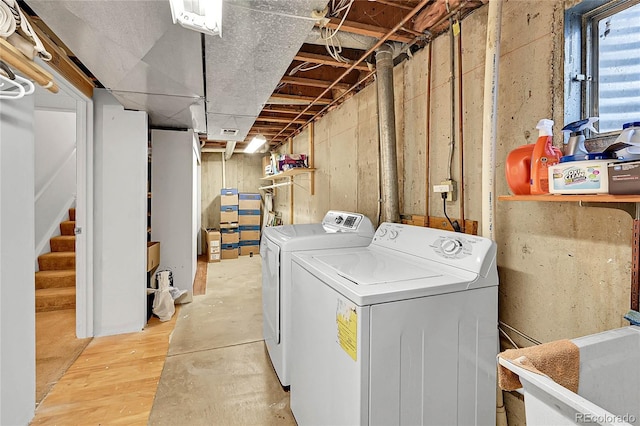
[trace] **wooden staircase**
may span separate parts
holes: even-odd
[[[75,308],[76,295],[75,242],[76,238],[74,234],[75,224],[75,208],[70,208],[69,213],[69,220],[61,222],[60,227],[61,235],[50,239],[51,252],[38,256],[39,271],[35,273],[36,299],[36,312],[42,312]]]

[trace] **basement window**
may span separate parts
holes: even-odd
[[[599,117],[596,127],[601,135],[614,135],[620,132],[624,123],[636,121],[640,121],[640,0],[618,0],[612,1],[586,0],[565,12],[565,123],[588,117]]]

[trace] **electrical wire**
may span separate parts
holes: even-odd
[[[455,232],[461,232],[461,230],[458,222],[456,221],[451,221],[451,220],[448,215],[446,209],[446,203],[447,193],[442,191],[441,196],[443,200],[443,210],[445,218],[447,219],[452,228]]]
[[[307,66],[311,63],[307,61],[306,61],[293,68],[289,73],[288,75],[291,76],[297,73],[298,71],[303,72],[312,70],[320,67],[324,64],[318,64],[311,66]]]
[[[352,5],[355,0],[339,0],[338,4],[336,4],[335,0],[332,3],[332,8],[328,15],[334,17],[340,15],[338,14],[344,10],[343,16],[337,27],[333,30],[323,26],[320,31],[322,40],[324,40],[326,49],[332,58],[339,62],[349,63],[350,61],[341,55],[342,47],[338,38],[334,38],[344,23]]]

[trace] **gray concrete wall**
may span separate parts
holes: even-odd
[[[559,203],[498,201],[495,224],[500,278],[500,320],[542,342],[585,335],[626,325],[622,315],[629,309],[632,227],[630,214],[610,208],[582,207],[576,202]],[[497,194],[510,194],[504,176],[504,160],[509,151],[521,145],[536,142],[536,124],[541,117],[555,119],[556,146],[562,145],[561,130],[563,119],[563,20],[564,6],[562,1],[508,1],[503,7],[498,104]],[[432,51],[430,115],[427,111],[428,49],[424,49],[395,69],[396,111],[400,171],[401,213],[442,216],[442,201],[439,195],[426,190],[448,176],[448,154],[451,130],[450,60],[449,37],[447,33],[432,42]],[[377,223],[378,139],[375,85],[371,85],[315,123],[315,195],[311,196],[304,178],[295,178],[293,223],[318,221],[328,209],[359,210]],[[464,214],[467,219],[481,221],[482,117],[487,5],[462,21],[464,169],[462,173],[458,162],[459,134],[451,175],[458,182],[464,177]],[[511,426],[522,423],[524,418],[522,401],[508,393],[506,399]],[[309,135],[304,133],[294,138],[294,152],[305,152]],[[289,214],[288,190],[282,190],[276,207]],[[447,207],[450,217],[460,217],[460,204],[458,200]],[[518,344],[525,346],[532,344],[512,334]],[[430,133],[426,135],[428,118]]]

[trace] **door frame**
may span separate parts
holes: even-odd
[[[52,68],[45,62],[38,59],[40,65],[53,75],[60,90],[75,100],[76,106],[76,336],[80,338],[93,337],[94,333],[93,251],[93,162],[94,152],[93,148],[94,128],[93,99],[89,98]]]

